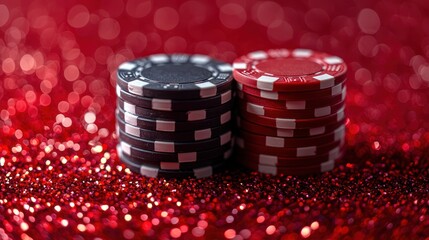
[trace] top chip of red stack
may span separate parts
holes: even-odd
[[[233,64],[234,71],[233,76],[238,82],[251,87],[263,90],[284,92],[293,91],[307,91],[318,90],[332,87],[345,81],[347,68],[345,64],[341,58],[327,54],[306,49],[296,49],[292,50],[284,49],[271,49],[273,50],[251,52],[235,60]]]

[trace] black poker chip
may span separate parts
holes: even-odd
[[[218,127],[227,123],[231,122],[231,111],[228,111],[220,115],[213,118],[188,122],[179,121],[171,120],[164,120],[149,118],[145,116],[136,115],[125,111],[118,106],[116,113],[117,118],[124,120],[124,122],[130,125],[138,127],[142,129],[161,132],[170,132],[172,133],[188,131],[194,131],[209,128],[213,128]]]
[[[216,173],[220,172],[225,166],[225,162],[223,159],[216,163],[212,165],[202,166],[197,166],[194,168],[189,168],[181,169],[179,164],[179,169],[171,170],[161,169],[160,167],[152,166],[145,164],[135,162],[123,153],[120,147],[118,147],[117,150],[119,156],[122,162],[132,171],[146,177],[159,178],[202,178],[209,177]]]
[[[138,165],[144,165],[148,167],[157,168],[164,170],[191,170],[197,168],[211,166],[221,162],[227,161],[230,159],[232,152],[232,147],[223,153],[223,155],[219,155],[214,157],[210,157],[206,159],[199,159],[198,161],[188,162],[160,161],[156,161],[145,159],[140,158],[128,155],[125,157],[132,163]],[[123,150],[118,146],[119,151]]]
[[[216,147],[208,150],[204,150],[200,151],[196,149],[193,151],[181,153],[168,153],[156,152],[139,148],[125,142],[120,141],[118,145],[120,147],[123,154],[134,158],[141,159],[142,163],[146,161],[151,162],[157,161],[158,162],[177,162],[181,163],[188,162],[192,162],[205,161],[209,159],[219,158],[223,158],[225,154],[234,146],[233,142],[227,144],[220,147]]]
[[[123,63],[119,67],[117,73],[117,84],[122,88],[136,95],[154,98],[177,99],[195,99],[212,97],[231,89],[232,77],[232,69],[231,65],[211,58],[205,55],[173,54],[157,54]]]
[[[232,101],[232,90],[228,90],[215,96],[207,98],[201,99],[192,99],[178,100],[158,98],[152,98],[137,96],[123,90],[119,87],[117,87],[116,91],[118,97],[131,104],[141,107],[155,110],[168,111],[184,111],[201,109],[206,108],[212,108]]]
[[[231,130],[231,121],[217,127],[211,128],[206,128],[192,131],[180,132],[169,132],[157,131],[149,130],[128,124],[119,116],[117,116],[117,125],[121,131],[125,133],[133,136],[137,138],[141,138],[146,140],[157,141],[166,141],[183,142],[200,141],[209,139],[220,136],[226,133]]]
[[[206,150],[210,149],[214,147],[219,147],[230,143],[232,139],[232,135],[231,130],[219,136],[204,140],[199,141],[187,142],[162,141],[158,140],[154,141],[132,136],[132,135],[126,133],[119,129],[118,130],[118,134],[121,141],[142,149],[157,152],[172,153],[191,152],[197,149],[200,150]]]
[[[194,121],[208,119],[216,117],[230,111],[232,107],[232,103],[230,102],[211,108],[207,108],[185,111],[162,111],[139,107],[127,102],[122,99],[118,98],[117,101],[118,106],[125,111],[135,115],[144,116],[148,118],[157,119],[169,120],[180,121]]]

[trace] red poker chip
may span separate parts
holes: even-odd
[[[335,148],[339,146],[343,146],[345,140],[341,139],[340,141],[332,142],[326,144],[320,145],[313,145],[312,146],[310,142],[307,146],[297,147],[292,147],[282,148],[274,147],[259,145],[238,137],[236,137],[235,140],[236,145],[243,150],[252,152],[258,154],[264,154],[275,155],[283,157],[288,157],[292,158],[293,157],[297,158],[315,156],[328,153]]]
[[[312,128],[334,124],[344,120],[345,118],[344,107],[337,112],[327,116],[315,118],[302,119],[284,118],[274,118],[262,116],[246,112],[241,111],[240,113],[241,117],[247,120],[257,124],[272,127],[284,129],[295,129]]]
[[[276,148],[284,148],[299,147],[303,147],[311,145],[313,146],[322,145],[327,143],[340,141],[344,141],[345,135],[345,126],[340,126],[339,128],[330,133],[313,137],[299,138],[292,138],[276,137],[260,135],[255,134],[242,130],[238,132],[237,136],[244,140],[247,143],[257,144],[257,145]]]
[[[345,101],[341,102],[334,105],[330,105],[317,108],[313,109],[297,110],[289,110],[283,109],[273,108],[252,103],[243,100],[240,104],[238,104],[240,112],[247,112],[252,114],[274,118],[289,118],[300,119],[315,118],[327,116],[339,111],[341,109],[345,107]]]
[[[333,149],[328,153],[316,156],[296,158],[290,158],[269,154],[261,154],[255,153],[238,148],[236,150],[239,157],[238,160],[240,162],[250,162],[254,164],[260,165],[264,165],[280,167],[296,167],[309,166],[322,163],[323,162],[335,160],[340,158],[344,155],[345,149],[343,148],[337,147]]]
[[[334,131],[336,129],[345,124],[345,120],[337,122],[334,124],[305,129],[283,129],[256,124],[239,117],[236,117],[237,126],[246,131],[261,135],[269,136],[288,137],[305,137],[316,136]]]
[[[241,83],[261,90],[286,92],[291,91],[309,91],[330,88],[345,81],[346,77],[347,66],[341,58],[331,55],[306,49],[295,49],[291,50],[285,49],[272,49],[272,50],[252,52],[235,60],[233,64],[233,75],[236,80]]]
[[[274,100],[266,99],[254,96],[246,93],[242,91],[237,91],[240,100],[267,107],[285,110],[299,110],[314,109],[329,106],[335,105],[339,103],[344,102],[346,95],[346,88],[343,88],[342,94],[332,97],[312,99],[312,100],[305,99],[301,100]]]
[[[342,92],[346,86],[344,82],[329,88],[314,91],[286,92],[267,91],[244,85],[240,83],[236,83],[236,88],[241,91],[251,95],[265,99],[278,100],[288,100],[292,101],[297,100],[316,100],[320,98],[328,98],[337,96],[342,94]]]
[[[246,161],[239,161],[239,163],[248,168],[252,170],[267,174],[276,175],[308,175],[321,173],[333,170],[338,159],[332,160],[317,164],[299,167],[295,166],[285,167],[281,167],[273,166],[258,164],[254,162]]]

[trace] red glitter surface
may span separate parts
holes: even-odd
[[[40,1],[0,1],[0,60],[0,235],[2,239],[140,239],[144,238],[163,239],[177,238],[186,239],[322,239],[423,239],[429,236],[428,196],[429,174],[428,167],[429,111],[428,105],[429,61],[429,6],[427,1],[345,1],[335,0],[282,1],[226,0],[208,1]],[[235,58],[250,51],[277,47],[299,47],[316,49],[340,56],[348,63],[347,153],[342,163],[332,172],[306,177],[272,176],[246,171],[237,167],[207,179],[166,180],[145,178],[132,173],[119,162],[115,148],[117,141],[114,131],[115,69],[123,61],[158,52],[177,52],[202,53],[230,62]]]

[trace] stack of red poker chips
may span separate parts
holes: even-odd
[[[280,174],[295,175],[319,173],[332,170],[339,159],[343,156],[345,136],[345,108],[346,86],[345,86],[347,67],[341,58],[327,54],[306,49],[272,49],[272,50],[252,52],[235,60],[233,66],[233,75],[237,82],[238,110],[237,123],[239,127],[236,139],[237,153],[237,161],[248,168],[264,173],[276,175]]]

